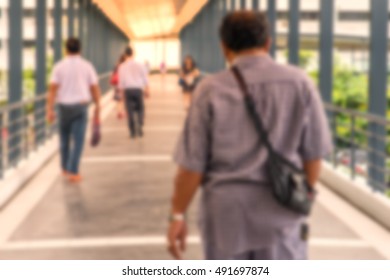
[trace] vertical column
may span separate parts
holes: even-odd
[[[230,0],[230,11],[235,11],[236,9],[236,0]]]
[[[86,16],[87,14],[87,34],[86,38],[87,44],[86,55],[87,53],[87,57],[91,62],[93,59],[93,46],[94,44],[93,39],[94,35],[93,34],[94,29],[93,14],[93,10],[92,5],[90,1],[88,1],[87,7],[87,11]]]
[[[275,58],[276,54],[276,42],[277,38],[276,33],[276,0],[268,0],[268,16],[272,41],[270,52],[270,55]]]
[[[210,37],[212,41],[211,49],[213,53],[212,54],[211,62],[212,62],[210,71],[215,72],[224,69],[225,64],[220,45],[219,32],[219,27],[225,13],[224,3],[227,1],[223,0],[214,0],[211,4],[211,31],[212,33]]]
[[[79,28],[79,32],[78,36],[82,43],[84,50],[85,44],[85,23],[85,1],[83,0],[79,0],[79,7],[78,14],[79,20],[78,18],[79,25],[78,30]]]
[[[320,7],[320,46],[319,44],[320,62],[319,85],[323,100],[331,104],[332,100],[333,76],[333,31],[334,25],[333,21],[334,13],[334,0],[321,0]]]
[[[22,35],[22,16],[23,0],[13,0],[9,2],[9,56],[8,96],[8,98],[10,105],[22,101]],[[9,119],[12,124],[9,127],[9,154],[7,155],[12,166],[17,160],[21,153],[20,145],[21,143],[20,131],[22,122],[20,121],[21,115],[21,109],[15,109],[10,112]]]
[[[260,0],[252,0],[252,9],[256,11],[258,11],[260,8]]]
[[[109,42],[110,33],[109,30],[110,23],[108,18],[104,15],[103,21],[104,20],[103,24],[104,34],[103,38],[104,46],[104,56],[103,54],[104,62],[104,72],[106,72],[110,71],[110,70],[113,65],[111,65],[112,63],[112,61],[110,61],[110,50],[111,50]]]
[[[246,0],[240,0],[240,9],[246,9]]]
[[[75,0],[68,0],[68,33],[68,37],[74,37],[75,35]]]
[[[100,15],[100,11],[96,5],[93,6],[94,18],[94,24],[96,28],[97,32],[94,33],[94,43],[93,48],[94,52],[93,61],[97,70],[98,74],[100,74],[102,70],[101,67],[101,42],[100,38],[102,33],[101,19]]]
[[[60,60],[61,60],[62,56],[62,0],[55,0],[54,7],[54,11],[53,15],[54,19],[54,61],[56,62]]]
[[[187,55],[191,55],[193,56],[195,51],[194,44],[195,39],[194,38],[195,34],[194,30],[195,27],[194,22],[191,22],[188,27],[188,48],[187,53],[184,53],[184,57],[183,58]]]
[[[387,39],[388,33],[388,0],[376,0],[371,2],[371,26],[370,34],[371,38],[370,51],[370,65],[369,100],[369,112],[385,119],[386,119],[387,96],[387,51],[388,43]],[[369,158],[369,184],[377,190],[384,191],[386,187],[385,177],[386,163],[386,144],[384,139],[386,139],[386,127],[377,123],[371,122],[369,126],[370,134],[374,136],[369,138],[369,145],[370,149]]]
[[[195,60],[200,68],[202,67],[200,59],[201,47],[201,38],[200,33],[201,35],[200,18],[200,14],[198,14],[195,19],[193,25],[194,23],[194,36],[193,41],[192,43],[194,47],[194,51],[193,55]]]
[[[299,46],[300,42],[299,37],[299,8],[300,0],[290,0],[289,3],[289,25],[288,46],[289,63],[296,65],[299,65]]]
[[[214,44],[213,45],[214,38],[212,38],[213,34],[212,17],[217,15],[213,14],[212,13],[212,5],[215,1],[212,0],[208,2],[204,8],[204,15],[202,27],[203,29],[203,34],[205,50],[202,56],[205,69],[207,72],[211,72],[213,67],[213,63],[214,55],[216,51]]]
[[[46,54],[47,32],[47,22],[46,18],[47,4],[47,0],[37,0],[36,13],[36,96],[45,95],[46,87]],[[35,141],[38,146],[44,139],[45,133],[45,100],[38,100],[35,105]]]
[[[181,47],[180,56],[180,61],[183,61],[185,57],[188,52],[189,47],[188,44],[188,37],[189,25],[186,25],[181,31],[179,37],[180,35],[180,43]]]

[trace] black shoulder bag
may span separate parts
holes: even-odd
[[[244,98],[247,110],[264,145],[268,152],[268,158],[266,164],[267,173],[269,177],[272,188],[273,194],[277,201],[284,206],[295,212],[306,215],[310,213],[315,197],[315,191],[309,184],[303,171],[298,168],[291,162],[275,151],[270,142],[262,120],[256,110],[255,103],[252,96],[250,94],[246,83],[239,69],[234,66],[232,71],[238,83]]]

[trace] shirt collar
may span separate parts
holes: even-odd
[[[243,67],[248,66],[249,66],[260,63],[264,63],[268,62],[273,59],[267,54],[263,54],[259,55],[245,55],[237,57],[233,62],[232,65],[243,66]]]
[[[73,54],[75,55],[67,55],[67,58],[70,59],[77,59],[81,57],[81,55],[77,54]]]

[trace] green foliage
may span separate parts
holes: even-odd
[[[368,90],[369,86],[368,75],[365,73],[358,72],[342,64],[338,58],[336,57],[334,65],[333,74],[334,81],[333,86],[333,104],[340,107],[366,113],[368,109]],[[368,137],[366,132],[368,131],[368,121],[362,118],[356,118],[354,123],[355,127],[354,133],[352,136],[352,119],[346,114],[338,114],[334,116],[337,124],[335,128],[334,128],[339,138],[343,139],[337,141],[337,146],[345,148],[350,147],[352,139],[355,146],[362,147],[368,145]],[[319,78],[319,71],[310,71],[309,66],[314,56],[313,54],[307,51],[302,51],[300,54],[300,65],[303,69],[307,70],[311,78],[318,84]],[[389,77],[389,89],[387,93],[387,118],[390,119],[390,75]],[[390,157],[390,141],[386,141],[387,157]],[[387,136],[390,140],[390,126],[387,129]],[[387,170],[390,170],[390,158],[387,161]],[[386,193],[390,198],[390,188]],[[390,177],[385,180],[390,183]]]
[[[32,98],[34,95],[36,81],[35,80],[35,71],[32,69],[27,69],[23,71],[23,88],[24,92],[23,96],[26,98]]]
[[[363,112],[367,111],[367,102],[368,98],[367,94],[368,88],[368,79],[366,74],[358,73],[353,72],[352,70],[342,66],[339,64],[335,64],[334,71],[333,98],[333,103],[338,106],[345,108],[356,110]]]
[[[308,68],[312,61],[314,57],[314,53],[311,51],[305,50],[301,50],[299,54],[299,66],[304,69],[308,69]]]

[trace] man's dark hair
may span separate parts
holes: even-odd
[[[66,42],[66,48],[67,52],[71,54],[75,54],[80,53],[81,49],[81,43],[79,39],[75,38],[69,38]]]
[[[220,37],[225,46],[231,50],[237,52],[249,49],[262,47],[266,46],[270,34],[269,27],[266,15],[262,12],[246,11],[237,11],[227,14],[222,22],[220,29]]]
[[[125,51],[125,55],[130,56],[134,55],[133,54],[133,50],[130,46],[126,48]]]

